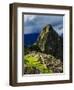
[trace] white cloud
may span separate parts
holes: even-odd
[[[63,26],[60,24],[56,26],[53,26],[54,29],[60,36],[63,32]],[[61,28],[60,29],[60,27],[61,27]]]
[[[50,24],[54,27],[55,31],[60,35],[64,32],[62,31],[63,29],[63,17],[61,16],[55,16],[49,15],[51,16],[46,15],[48,16],[38,15],[24,15],[24,34],[37,33],[39,33],[45,25]]]
[[[24,22],[29,21],[31,21],[36,18],[36,15],[24,15]]]

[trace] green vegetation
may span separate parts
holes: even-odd
[[[55,72],[62,73],[63,72],[63,68],[62,65],[63,67],[61,60],[60,59],[56,59],[55,57],[49,54],[46,54],[41,52],[31,51],[30,53],[25,55],[24,58],[24,70],[25,68],[24,73],[27,74],[33,74],[46,73],[57,73]]]
[[[44,64],[40,62],[41,60],[39,59],[41,59],[38,54],[34,55],[36,54],[27,54],[29,55],[24,56],[24,62],[27,67],[27,71],[28,73],[33,71],[34,69],[39,71],[39,73],[52,73],[52,70],[47,68]]]

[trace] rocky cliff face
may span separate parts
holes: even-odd
[[[46,26],[45,26],[39,36],[37,40],[37,43],[36,43],[39,48],[40,48],[42,52],[53,55],[54,56],[57,58],[61,58],[59,59],[63,60],[63,38],[58,35],[50,24]]]

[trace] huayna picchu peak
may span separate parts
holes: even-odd
[[[60,58],[62,61],[63,57],[63,41],[62,36],[61,38],[49,23],[48,25],[44,27],[39,36],[37,40],[37,44],[36,42],[37,46],[39,46],[39,47],[43,53],[44,51],[45,53],[54,55],[56,58]]]

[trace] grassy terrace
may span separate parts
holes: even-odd
[[[62,64],[62,61],[61,63],[59,59],[57,60],[54,56],[45,54],[40,52],[36,52],[34,51],[24,56],[24,62],[25,74],[31,74],[44,73],[54,73],[55,71],[62,72],[62,66],[61,68]]]

